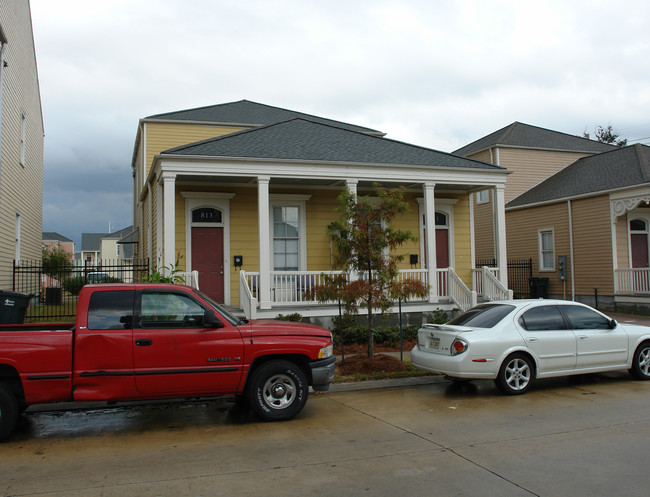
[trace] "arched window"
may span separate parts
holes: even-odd
[[[648,236],[648,222],[644,219],[637,219],[629,220],[630,245],[631,267],[636,268],[645,268],[649,267]]]
[[[207,207],[203,207],[192,210],[192,223],[197,223],[218,224],[222,223],[222,212],[218,209]]]

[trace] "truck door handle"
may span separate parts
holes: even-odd
[[[134,343],[138,346],[148,346],[152,345],[152,339],[139,339]]]

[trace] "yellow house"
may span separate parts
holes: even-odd
[[[309,289],[319,283],[322,274],[339,269],[332,266],[332,247],[326,233],[327,225],[336,218],[337,197],[345,187],[358,195],[373,195],[375,182],[386,188],[404,186],[411,211],[397,222],[420,237],[418,241],[399,249],[406,256],[400,270],[400,277],[418,278],[429,285],[429,297],[411,305],[410,310],[425,312],[437,309],[467,308],[476,303],[476,288],[472,288],[474,251],[472,193],[488,188],[495,190],[498,268],[478,277],[483,292],[507,297],[505,257],[504,188],[508,171],[501,167],[389,139],[376,130],[243,100],[236,102],[151,116],[140,120],[136,137],[132,165],[134,172],[134,227],[138,235],[138,254],[167,269],[178,261],[182,272],[198,271],[199,288],[223,304],[241,308],[247,317],[273,317],[279,313],[299,312],[305,316],[332,315],[334,309],[309,300]]]

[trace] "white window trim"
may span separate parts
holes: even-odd
[[[476,192],[476,203],[477,205],[482,204],[486,204],[490,202],[490,191],[489,189],[485,189],[478,192]],[[482,198],[484,193],[485,197],[486,198]]]
[[[542,228],[538,230],[538,250],[539,272],[555,272],[556,270],[555,241],[554,228]],[[549,233],[550,231],[552,238],[552,267],[544,267],[544,262],[542,248],[542,237],[543,233]]]
[[[632,234],[646,234],[646,236],[650,236],[650,215],[643,213],[636,213],[632,211],[628,212],[626,222],[627,239],[628,251],[628,267],[632,268],[633,264],[632,255],[632,243],[631,238]],[[632,231],[630,228],[630,222],[637,219],[642,220],[646,222],[646,231]],[[648,248],[650,252],[650,238],[648,241]],[[650,259],[650,253],[649,255],[649,261]]]
[[[272,270],[275,271],[274,266],[274,261],[273,242],[274,238],[273,231],[273,207],[298,207],[299,213],[299,217],[298,270],[303,271],[307,269],[306,238],[306,204],[312,195],[288,194],[269,194],[269,201],[270,206],[269,211],[269,238],[271,242],[269,246]]]

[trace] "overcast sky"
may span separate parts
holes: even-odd
[[[45,126],[44,231],[55,231],[76,241],[79,251],[81,232],[109,232],[132,225],[132,180],[130,167],[138,119],[154,114],[246,99],[386,131],[387,137],[449,152],[515,121],[578,135],[600,124],[610,124],[632,143],[650,143],[650,4],[647,0],[605,1],[555,1],[327,0],[232,0],[30,0]]]

